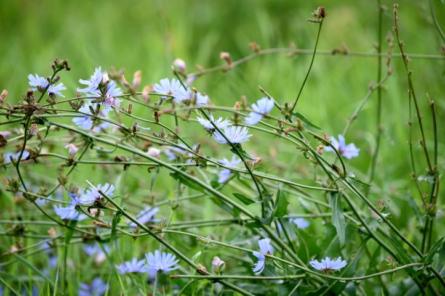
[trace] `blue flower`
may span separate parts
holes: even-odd
[[[158,272],[162,272],[166,273],[179,268],[178,261],[174,255],[169,253],[160,252],[158,249],[154,253],[152,252],[146,254],[146,259],[147,263],[146,270],[150,277],[154,278]]]
[[[344,136],[339,134],[338,139],[338,140],[333,137],[331,139],[331,143],[334,148],[339,152],[339,154],[347,159],[350,159],[358,156],[360,151],[353,143],[346,145]],[[326,147],[324,151],[328,151],[333,152],[334,150],[330,147]]]
[[[54,210],[57,215],[62,219],[65,220],[80,221],[84,220],[87,216],[83,214],[76,209],[76,205],[73,203],[66,207],[56,206],[54,206]]]
[[[121,264],[116,266],[120,274],[133,273],[144,273],[147,271],[146,260],[138,260],[134,257],[131,261],[127,261]]]
[[[78,92],[85,93],[93,97],[99,97],[100,95],[99,86],[103,79],[103,75],[101,67],[97,67],[92,75],[89,80],[85,80],[81,79],[78,81],[82,84],[85,85],[85,88],[79,89],[77,89]]]
[[[222,129],[222,133],[226,136],[225,137],[219,132],[218,131],[213,134],[214,140],[221,144],[228,144],[228,141],[232,144],[240,144],[245,142],[248,141],[251,136],[248,132],[247,128],[238,126],[232,126]],[[226,137],[228,140],[227,142]]]
[[[266,97],[264,97],[260,99],[255,103],[251,105],[252,110],[245,119],[245,123],[248,125],[254,125],[258,123],[263,117],[263,116],[268,114],[272,110],[274,106],[274,102],[273,99],[270,99]]]
[[[297,227],[297,228],[304,229],[308,227],[309,226],[309,222],[306,219],[302,218],[295,218],[291,220]]]
[[[193,157],[193,154],[187,151],[189,149],[182,143],[177,146],[171,146],[163,150],[164,153],[170,161],[176,160],[178,157],[179,156],[186,157],[190,158]],[[191,148],[193,149],[197,149],[197,145],[195,145]]]
[[[215,120],[212,114],[209,117],[210,120],[208,120],[202,117],[197,117],[197,121],[207,130],[211,132],[213,132],[215,131],[215,127],[214,126],[215,125],[218,129],[223,129],[229,127],[231,124],[231,122],[226,119],[224,119],[220,117],[219,118]],[[211,124],[213,122],[214,125]]]
[[[154,85],[154,91],[159,94],[165,96],[161,96],[161,99],[165,100],[169,96],[173,96],[174,102],[178,104],[186,100],[190,99],[192,94],[190,90],[183,87],[180,81],[176,79],[172,79],[164,78],[159,83]]]
[[[154,207],[155,208],[146,207],[137,215],[136,220],[141,224],[145,224],[150,222],[154,222],[157,220],[154,218],[159,209],[160,208]],[[131,227],[135,227],[137,226],[134,222],[130,222],[129,224]]]
[[[94,123],[93,120],[93,115],[91,109],[95,110],[99,109],[99,113],[95,115],[105,118],[107,117],[111,107],[105,104],[102,105],[98,103],[93,103],[89,102],[81,106],[79,110],[80,113],[82,113],[82,116],[73,118],[72,122],[79,127],[86,130],[91,130],[94,132],[99,132],[103,129],[107,128],[110,124],[107,122],[102,122],[101,124],[97,125],[93,128]]]
[[[122,91],[117,85],[114,81],[109,81],[107,84],[106,88],[105,99],[104,103],[108,106],[111,107],[119,107],[121,101],[117,98],[123,94]]]
[[[87,114],[84,114],[80,117],[76,117],[72,120],[74,124],[83,129],[88,130],[92,128],[93,126],[93,121],[91,117],[91,111],[89,106],[91,105],[87,104],[84,104],[79,110],[79,112],[85,113]]]
[[[253,256],[257,257],[258,261],[253,267],[253,271],[255,274],[259,274],[264,270],[265,266],[266,255],[270,255],[273,254],[273,248],[270,242],[270,238],[266,238],[258,241],[259,246],[260,250],[259,252],[253,252]]]
[[[49,86],[47,92],[51,95],[57,95],[61,97],[66,97],[60,92],[67,89],[66,88],[62,83],[58,83],[60,84],[54,85],[54,84]]]
[[[32,75],[33,74],[29,74],[28,77],[29,84],[32,90],[34,91],[38,90],[41,91],[45,90],[48,87],[49,83],[47,79],[43,77],[36,74]]]
[[[316,260],[312,260],[309,262],[311,266],[315,269],[326,272],[327,271],[336,271],[341,269],[347,265],[347,262],[340,257],[339,257],[335,259],[331,259],[330,257],[326,257],[320,261]]]
[[[16,161],[18,161],[19,157],[21,152],[19,151],[20,152],[14,153],[8,152],[3,154],[4,164],[8,164],[11,163],[11,160]],[[26,160],[30,155],[30,154],[27,150],[23,150],[23,155],[22,153],[21,161]]]
[[[80,196],[79,200],[79,204],[84,205],[91,205],[102,198],[103,196],[98,192],[100,191],[109,197],[113,195],[115,189],[114,185],[107,183],[103,184],[105,185],[99,184],[93,188],[91,188],[86,191]]]
[[[224,183],[231,177],[232,173],[233,172],[229,169],[225,168],[218,173],[218,181],[220,184]],[[233,156],[231,160],[223,159],[219,162],[223,165],[227,167],[236,167],[241,161],[238,156]]]
[[[46,89],[49,94],[57,95],[63,97],[65,96],[60,92],[66,89],[62,82],[56,85],[49,85],[49,83],[47,79],[36,74],[32,75],[33,74],[29,74],[28,77],[29,84],[32,90],[34,91],[38,90],[38,91],[42,92]]]
[[[102,246],[102,247],[96,242],[97,243],[85,245],[83,248],[84,252],[91,257],[94,256],[105,256],[105,253],[110,253],[109,252],[110,250],[109,246],[105,245]],[[103,250],[102,248],[103,246]],[[105,252],[103,251],[105,250]]]
[[[78,295],[81,296],[100,296],[104,295],[108,288],[108,284],[106,284],[103,280],[99,278],[95,278],[90,285],[89,285],[85,283],[81,283],[78,291]]]

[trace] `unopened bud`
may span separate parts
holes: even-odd
[[[8,91],[5,89],[4,88],[0,94],[0,104],[1,104],[5,101],[7,96],[8,96]]]
[[[251,42],[250,44],[249,42],[249,47],[253,52],[258,53],[259,53],[259,52],[261,49],[259,45],[255,42]]]
[[[106,72],[104,73],[103,74],[102,79],[102,83],[104,83],[104,84],[108,82],[110,80],[109,77],[108,73]]]
[[[18,253],[20,251],[20,247],[19,247],[16,245],[12,245],[10,248],[9,252],[12,253]]]
[[[225,262],[222,260],[217,256],[214,256],[212,260],[212,268],[214,272],[219,273],[223,271],[224,270]]]
[[[36,136],[38,133],[38,125],[34,123],[32,124],[31,125],[29,129],[29,134],[33,136]]]
[[[220,55],[220,59],[224,60],[228,65],[229,66],[233,65],[232,64],[232,60],[230,54],[227,52],[221,52]]]
[[[149,96],[152,89],[152,87],[150,86],[145,86],[143,89],[142,96],[145,102],[148,102],[150,98],[150,96]]]
[[[178,58],[174,60],[173,65],[174,70],[182,74],[186,72],[186,64],[184,60]]]
[[[58,236],[56,228],[52,227],[48,229],[48,235],[52,238],[56,238]]]
[[[106,259],[106,254],[104,252],[100,252],[95,256],[94,260],[97,265],[99,265],[105,261]]]
[[[68,151],[71,156],[75,155],[78,151],[78,147],[73,143],[71,143],[66,145],[65,146],[65,147]]]
[[[317,153],[320,155],[322,155],[324,151],[324,146],[322,145],[318,145],[316,149]]]
[[[198,77],[195,75],[187,75],[186,82],[186,84],[190,86],[190,84],[191,86],[196,79]]]
[[[142,72],[139,70],[135,72],[133,76],[132,87],[135,89],[139,88],[139,87],[141,83],[142,76]]]
[[[161,150],[158,149],[153,147],[150,147],[147,152],[148,155],[155,158],[159,158],[161,153]]]

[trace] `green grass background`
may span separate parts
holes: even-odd
[[[209,66],[220,64],[219,51],[229,51],[235,60],[249,54],[248,42],[256,41],[262,48],[285,47],[292,43],[301,48],[311,49],[315,41],[316,25],[306,21],[317,5],[325,5],[328,15],[322,32],[319,49],[328,50],[345,45],[352,51],[374,53],[377,40],[377,1],[277,1],[273,0],[181,1],[84,1],[3,1],[0,7],[1,62],[0,73],[0,87],[9,89],[11,102],[19,100],[27,88],[27,73],[50,74],[48,66],[55,57],[67,58],[73,70],[63,74],[62,80],[69,89],[67,93],[74,94],[78,79],[88,77],[96,66],[125,70],[129,79],[135,70],[143,70],[143,83],[149,84],[171,74],[170,67],[172,61],[179,56],[186,61],[189,70],[194,70],[196,65]],[[376,57],[317,56],[309,82],[304,90],[298,109],[329,134],[341,133],[347,119],[365,95],[369,84],[376,81]],[[228,73],[216,73],[200,79],[195,86],[209,94],[215,103],[230,106],[244,94],[251,102],[261,96],[257,85],[263,86],[280,102],[293,100],[305,74],[310,56],[287,57],[274,55],[259,58]],[[377,180],[394,179],[394,176],[406,177],[409,173],[407,136],[408,104],[406,75],[401,66],[401,59],[394,58],[394,75],[386,82],[383,101],[384,136]],[[432,22],[428,1],[400,1],[401,34],[408,52],[440,54],[441,42]],[[443,118],[444,103],[444,61],[430,60],[413,60],[411,64],[416,90],[421,103],[427,129],[432,130],[426,95],[427,93],[438,102],[439,118]],[[374,144],[376,101],[375,94],[353,126],[349,138],[362,148],[362,158],[353,162],[366,172]],[[394,1],[381,1],[387,8],[383,19],[384,35],[391,32],[393,24],[392,9]],[[444,3],[432,1],[442,25],[445,18]],[[439,123],[439,134],[443,134],[443,128]]]

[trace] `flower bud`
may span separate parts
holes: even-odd
[[[153,147],[150,147],[148,150],[147,154],[152,157],[159,158],[161,153],[162,152],[158,149]]]
[[[8,95],[8,91],[5,89],[4,88],[0,94],[0,104],[2,104],[5,100]]]
[[[31,125],[29,129],[29,134],[33,136],[36,136],[38,133],[38,125],[34,123],[32,124]]]
[[[149,86],[145,86],[143,89],[142,96],[145,102],[148,102],[150,97],[149,95],[152,89],[153,88]]]
[[[103,73],[102,79],[102,83],[106,84],[110,79],[108,73],[104,72],[106,73]]]
[[[68,149],[69,154],[72,156],[76,154],[78,150],[78,148],[75,144],[71,143],[64,146],[66,147],[64,148]]]
[[[174,70],[182,74],[184,74],[186,71],[186,62],[181,59],[178,58],[174,60],[173,65]]]
[[[258,52],[262,49],[261,48],[256,42],[251,42],[250,44],[249,42],[249,47],[253,52],[258,53],[260,53]]]
[[[212,260],[212,268],[214,272],[219,273],[223,271],[224,270],[225,262],[222,260],[217,256],[214,256]]]
[[[142,72],[139,70],[135,72],[133,76],[132,86],[135,90],[136,89],[140,86],[142,77]]]
[[[224,60],[228,65],[229,66],[233,65],[232,64],[232,60],[230,54],[227,52],[221,52],[220,55],[220,59]]]

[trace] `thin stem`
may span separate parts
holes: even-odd
[[[316,40],[313,51],[310,63],[304,79],[300,88],[297,96],[291,108],[290,109],[290,116],[292,116],[292,114],[300,98],[305,85],[307,81],[313,65],[315,58],[319,41],[319,39],[324,19],[322,18],[319,23],[317,35]]]

